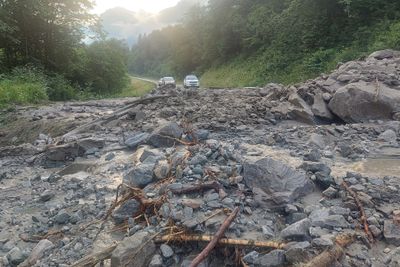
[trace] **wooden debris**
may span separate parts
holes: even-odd
[[[354,242],[354,235],[352,234],[342,234],[338,236],[337,236],[335,241],[335,245],[327,250],[323,252],[314,258],[309,262],[301,266],[304,267],[330,267],[341,258],[343,257],[345,247],[349,245]]]
[[[229,227],[232,222],[236,217],[239,212],[240,208],[238,207],[237,206],[227,219],[223,222],[221,226],[213,238],[210,242],[198,256],[194,259],[190,265],[190,267],[196,267],[205,259],[206,259],[211,252],[218,243],[218,242],[222,237],[225,232]]]
[[[76,262],[71,265],[71,267],[90,267],[94,266],[98,263],[107,259],[111,258],[112,252],[116,249],[117,245],[118,244],[115,244],[97,253],[90,255],[87,256]]]
[[[238,239],[222,238],[218,240],[218,245],[231,246],[254,247],[262,248],[283,249],[286,247],[286,243],[279,242],[273,241],[262,241],[250,240]],[[161,236],[160,238],[155,239],[155,243],[176,242],[210,242],[214,237],[210,235],[204,235],[186,234],[182,233],[180,234],[173,234]]]
[[[158,99],[162,99],[167,98],[172,96],[170,95],[159,95],[161,96],[156,96],[138,99],[128,103],[126,104],[128,105],[116,111],[112,114],[108,116],[102,117],[99,118],[89,123],[82,125],[67,133],[63,135],[63,138],[80,133],[84,131],[89,129],[96,124],[103,125],[121,117],[127,114],[128,114],[129,110],[134,107],[140,104],[144,104]]]
[[[360,200],[357,195],[348,185],[344,180],[342,183],[342,185],[346,190],[353,198],[360,212],[360,218],[361,222],[363,225],[364,230],[370,242],[374,242],[374,238],[372,234],[369,229],[369,224],[368,224],[366,215],[364,209]]]
[[[222,189],[222,185],[219,183],[215,181],[214,182],[208,183],[198,184],[194,184],[190,186],[181,188],[182,189],[175,189],[171,190],[172,193],[177,194],[184,194],[196,192],[201,192],[205,190],[207,190],[214,189],[218,194],[219,192],[219,190]]]

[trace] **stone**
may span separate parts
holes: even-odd
[[[313,149],[306,154],[305,153],[304,160],[307,161],[317,162],[321,159],[322,155],[319,149],[315,149],[315,148]]]
[[[384,227],[383,234],[387,242],[392,245],[399,246],[400,246],[400,225],[395,223],[391,220],[385,220],[384,223]]]
[[[170,165],[167,160],[161,160],[155,165],[154,170],[154,175],[158,180],[162,180],[168,177],[168,175],[171,170]]]
[[[149,265],[149,267],[162,267],[163,265],[163,260],[161,255],[157,254],[155,254],[152,259]]]
[[[316,238],[312,240],[312,245],[315,247],[321,248],[325,248],[330,247],[334,245],[332,240],[329,238],[323,237],[319,237],[321,238]]]
[[[350,226],[349,224],[344,217],[345,216],[339,215],[329,215],[324,219],[322,227],[329,228],[327,229],[342,228],[349,228]]]
[[[254,264],[258,257],[259,257],[259,253],[256,251],[251,251],[251,252],[247,254],[243,257],[243,261],[248,264]]]
[[[363,122],[367,122],[370,120],[391,120],[393,114],[400,111],[400,91],[398,90],[392,89],[383,84],[377,84],[374,82],[366,83],[368,82],[358,82],[349,84],[337,90],[329,104],[330,110],[344,121],[350,123]]]
[[[124,175],[123,182],[133,187],[142,188],[146,187],[147,185],[151,183],[155,180],[153,174],[153,172],[155,164],[150,163],[148,164],[143,163],[136,166],[129,171]]]
[[[147,267],[152,259],[156,251],[156,247],[153,241],[151,240],[152,236],[149,232],[138,232],[132,236],[128,237],[121,241],[113,252],[111,256],[111,267],[118,267],[122,266],[133,267]],[[128,261],[132,256],[132,252],[137,252],[134,261]],[[128,266],[125,264],[129,262]]]
[[[334,119],[334,117],[330,110],[329,110],[327,105],[322,95],[320,94],[318,94],[314,96],[314,103],[311,108],[311,109],[315,116],[327,121],[330,121]]]
[[[54,220],[56,223],[61,225],[66,224],[69,222],[71,216],[70,215],[67,211],[63,209],[64,210],[60,210],[56,216],[55,215]]]
[[[173,249],[169,246],[165,244],[162,244],[160,247],[161,252],[163,257],[166,258],[171,258],[174,254],[174,253]]]
[[[53,198],[56,195],[50,190],[45,190],[40,196],[40,201],[45,202],[46,202]]]
[[[265,238],[269,239],[275,236],[275,234],[273,230],[268,226],[265,226],[265,225],[261,227],[263,235]]]
[[[332,199],[336,198],[337,196],[338,198],[338,190],[337,190],[331,186],[329,188],[322,192],[322,195],[327,198]]]
[[[254,264],[255,266],[264,267],[281,267],[285,262],[285,251],[283,250],[273,250],[273,251],[256,259]]]
[[[302,220],[301,220],[292,224],[285,228],[281,231],[281,238],[285,239],[286,240],[298,240],[296,241],[307,240],[309,237],[309,229],[311,226],[311,221],[307,218]]]
[[[44,240],[39,241],[39,243],[35,246],[31,252],[30,256],[20,265],[25,266],[30,266],[35,265],[37,261],[38,261],[43,257],[45,252],[53,248],[54,246],[54,244],[50,241],[46,239],[42,239]]]
[[[10,263],[14,266],[16,266],[23,262],[25,259],[26,258],[23,253],[18,247],[14,247],[14,248],[10,250],[7,254],[7,258]]]
[[[384,141],[390,143],[395,143],[397,138],[396,132],[390,129],[389,129],[385,131],[378,136],[378,140],[380,141]]]
[[[399,56],[399,52],[394,50],[388,49],[384,50],[382,50],[374,52],[370,55],[369,54],[368,59],[375,59],[379,60],[393,58],[393,57],[397,57]]]
[[[125,222],[128,218],[131,218],[140,211],[140,207],[141,207],[140,203],[136,200],[134,199],[130,199],[123,204],[117,209],[113,212],[112,216],[116,224],[121,224]]]
[[[150,135],[147,133],[139,133],[135,135],[126,139],[125,141],[125,145],[132,149],[134,149],[138,147],[138,146],[146,143]]]
[[[183,133],[183,129],[176,123],[174,122],[170,122],[161,126],[155,130],[151,134],[148,140],[148,144],[153,146],[154,147],[172,147],[176,144],[178,143],[176,139],[180,139]]]
[[[325,140],[324,136],[320,135],[321,134],[312,133],[307,143],[308,144],[312,146],[316,147],[320,149],[324,149],[326,146],[327,145]]]
[[[286,261],[287,261],[292,264],[297,264],[303,262],[305,262],[309,260],[311,256],[309,252],[306,250],[310,247],[310,243],[307,241],[303,241],[305,242],[299,242],[294,244],[290,244],[286,250],[285,255]]]
[[[244,181],[247,187],[252,188],[254,193],[255,193],[259,203],[263,203],[269,207],[283,207],[287,204],[291,203],[298,198],[307,194],[313,191],[313,187],[312,183],[305,175],[305,174],[293,169],[287,165],[267,157],[255,162],[246,162],[243,167],[243,175]]]

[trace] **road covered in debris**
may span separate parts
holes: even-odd
[[[343,64],[331,74],[291,87],[268,83],[264,88],[246,89],[190,90],[161,88],[142,98],[57,103],[41,107],[21,107],[1,114],[6,125],[0,129],[0,266],[303,266],[400,266],[400,137],[400,54],[394,50],[377,51],[364,60]]]

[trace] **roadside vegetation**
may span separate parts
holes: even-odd
[[[210,0],[208,6],[193,8],[187,15],[182,24],[168,27],[141,37],[132,50],[129,65],[130,71],[143,75],[168,75],[173,74],[179,77],[191,72],[202,75],[201,81],[203,86],[262,86],[269,82],[276,82],[290,84],[318,76],[335,68],[338,63],[356,59],[364,56],[375,50],[388,48],[400,49],[400,2],[388,0],[371,1],[365,0],[260,0],[253,1],[240,0]]]
[[[105,38],[105,35],[99,27],[98,18],[89,12],[93,7],[93,1],[81,0],[68,1],[62,0],[51,1],[31,0],[28,4],[24,1],[1,0],[0,5],[0,106],[18,104],[39,103],[47,100],[58,101],[93,98],[121,94],[126,87],[130,86],[130,80],[127,73],[127,61],[129,49],[123,41]]]

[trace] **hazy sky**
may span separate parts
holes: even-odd
[[[115,7],[123,7],[130,10],[135,11],[143,10],[148,12],[155,13],[159,11],[168,7],[174,6],[179,0],[96,0],[96,5],[94,12],[99,14],[103,12],[108,9]]]

